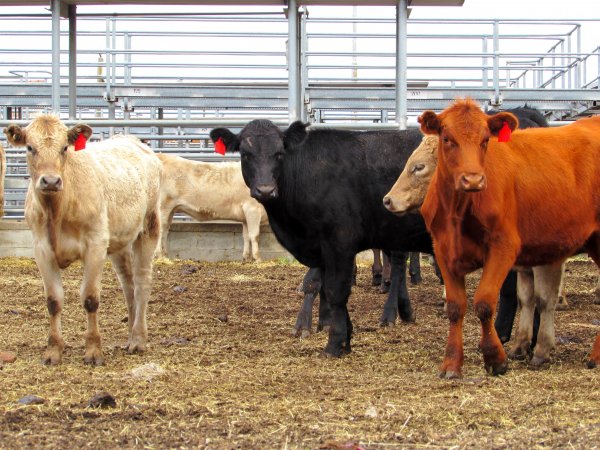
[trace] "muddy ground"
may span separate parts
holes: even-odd
[[[539,371],[529,370],[525,362],[511,362],[508,374],[497,378],[486,374],[477,347],[479,337],[478,322],[470,308],[466,319],[464,380],[446,381],[436,377],[447,334],[447,320],[437,304],[442,290],[429,266],[424,264],[424,283],[409,287],[418,322],[381,329],[377,325],[384,298],[370,284],[370,267],[359,266],[358,281],[350,300],[350,313],[355,326],[353,354],[337,360],[320,356],[327,337],[321,332],[304,339],[293,338],[290,332],[301,300],[295,290],[304,272],[303,266],[283,261],[256,265],[236,263],[159,262],[154,267],[155,283],[149,311],[149,351],[143,355],[126,355],[120,346],[126,342],[125,305],[112,270],[106,269],[99,317],[107,365],[96,368],[83,365],[83,335],[87,318],[78,300],[80,265],[64,271],[66,299],[63,322],[66,350],[62,365],[53,368],[39,364],[47,336],[48,321],[41,280],[32,259],[0,259],[0,350],[15,352],[18,360],[0,369],[0,448],[153,448],[278,449],[356,448],[375,449],[436,447],[447,448],[597,448],[600,444],[600,369],[585,369],[585,361],[600,326],[600,306],[592,304],[597,270],[585,259],[569,262],[566,283],[570,310],[557,312],[557,344],[550,367]],[[104,391],[114,398],[102,408],[90,407],[91,398]],[[35,395],[40,403],[22,404]],[[471,291],[477,276],[470,277]]]

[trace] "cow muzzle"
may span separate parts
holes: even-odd
[[[386,209],[392,213],[399,215],[403,215],[405,213],[409,212],[409,205],[405,202],[399,199],[393,197],[387,194],[383,199],[383,205]]]
[[[464,173],[459,176],[457,190],[468,192],[475,192],[480,191],[485,189],[487,184],[486,177],[483,173]]]
[[[42,193],[46,194],[46,193],[50,194],[62,191],[63,187],[63,182],[61,176],[47,175],[42,175],[38,182],[38,188]]]
[[[258,185],[253,188],[251,192],[252,197],[259,201],[265,201],[274,199],[278,197],[278,192],[277,187],[273,184],[266,185]]]

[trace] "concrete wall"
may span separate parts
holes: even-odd
[[[168,237],[168,245],[169,257],[174,258],[213,262],[220,261],[233,261],[242,260],[243,243],[241,223],[225,221],[203,222],[173,222]],[[14,256],[21,257],[33,257],[31,232],[24,221],[8,220],[0,220],[0,257]],[[294,259],[279,243],[268,225],[261,227],[261,233],[259,239],[259,244],[262,260],[269,260],[283,258]],[[372,254],[369,250],[357,255],[360,260],[366,262],[372,262]]]
[[[242,227],[240,223],[232,222],[176,222],[172,224],[168,239],[169,256],[173,258],[190,259],[205,261],[230,261],[241,260],[243,248]],[[31,232],[24,221],[0,220],[0,257],[13,256],[33,257]],[[292,258],[290,254],[280,246],[271,230],[268,226],[262,226],[259,242],[262,259]]]

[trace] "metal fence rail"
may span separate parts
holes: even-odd
[[[267,12],[242,14],[117,14],[109,16],[86,14],[78,15],[77,86],[77,119],[90,123],[98,140],[116,133],[132,133],[149,142],[154,150],[176,153],[188,158],[215,161],[237,157],[215,155],[207,133],[214,126],[227,126],[236,130],[255,117],[269,118],[282,127],[288,124],[287,19],[280,13]],[[426,109],[441,110],[455,97],[469,96],[490,107],[514,107],[527,103],[542,110],[551,121],[568,120],[596,112],[600,104],[600,46],[581,48],[582,25],[599,24],[584,18],[580,21],[512,20],[408,20],[407,56],[408,126],[415,126],[417,114]],[[301,71],[302,117],[316,126],[334,126],[348,128],[396,128],[396,21],[393,16],[378,18],[331,18],[314,16],[303,9],[299,11],[300,36],[298,44]],[[15,121],[26,125],[35,115],[52,110],[52,60],[50,15],[0,15],[0,127]],[[8,217],[21,218],[27,175],[23,150],[7,148],[8,165],[5,200]],[[55,63],[61,78],[61,118],[69,117],[68,52],[63,50]],[[66,42],[68,35],[65,20],[60,39]],[[452,53],[440,50],[452,47]]]

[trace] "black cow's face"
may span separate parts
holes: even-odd
[[[220,138],[229,150],[240,150],[242,174],[246,184],[249,188],[251,196],[262,203],[278,198],[280,191],[280,178],[287,149],[296,142],[304,138],[306,125],[299,122],[294,123],[284,133],[269,120],[254,120],[245,126],[239,135],[235,135],[228,130],[221,128],[212,130],[210,135],[215,142]]]

